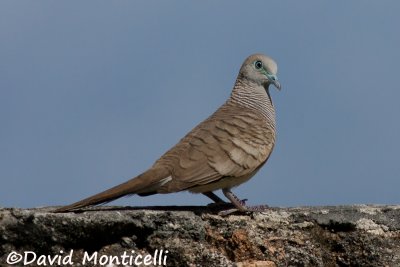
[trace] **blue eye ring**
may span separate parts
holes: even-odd
[[[255,61],[254,64],[255,68],[259,70],[260,69],[264,66],[263,65],[261,61],[259,60]]]

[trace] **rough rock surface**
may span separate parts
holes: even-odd
[[[340,266],[400,266],[400,206],[385,206],[358,205],[352,206],[283,208],[271,208],[268,212],[248,214],[235,214],[223,217],[219,216],[215,208],[207,207],[160,207],[132,208],[102,207],[79,213],[53,214],[50,208],[26,209],[6,208],[0,209],[0,266],[5,266],[20,257],[28,261],[34,261],[27,266],[59,265],[74,266],[121,266],[124,262],[135,266],[134,258],[144,265],[144,259],[136,256],[153,255],[158,250],[156,257],[150,266],[166,264],[168,266]],[[53,257],[57,262],[50,263],[48,256]],[[123,253],[128,257],[122,262]],[[23,260],[16,265],[23,266]]]

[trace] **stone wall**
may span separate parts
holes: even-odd
[[[0,266],[6,266],[14,261],[22,259],[16,266],[23,266],[23,261],[33,262],[26,266],[62,266],[110,266],[143,264],[152,263],[148,266],[225,266],[400,266],[400,206],[382,206],[358,205],[352,206],[282,208],[272,208],[266,212],[249,214],[233,214],[221,218],[215,209],[208,207],[156,207],[136,208],[102,207],[79,213],[53,214],[50,208],[28,209],[0,208]]]

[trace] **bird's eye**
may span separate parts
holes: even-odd
[[[261,69],[263,66],[262,62],[260,61],[255,61],[254,65],[256,69]]]

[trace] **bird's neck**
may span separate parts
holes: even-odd
[[[233,104],[239,105],[257,112],[261,113],[267,120],[272,122],[275,127],[275,110],[269,92],[269,90],[264,88],[264,86],[256,84],[248,80],[238,79],[236,82],[228,102],[230,102]]]

